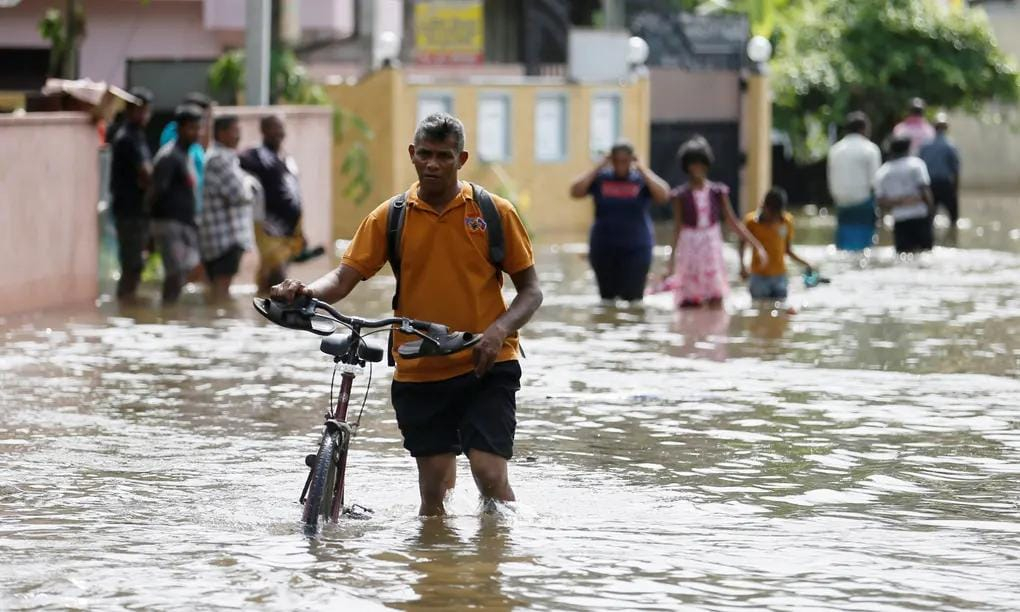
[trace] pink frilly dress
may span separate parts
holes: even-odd
[[[666,281],[674,296],[676,307],[696,305],[725,298],[729,290],[727,272],[723,255],[724,243],[721,224],[723,217],[724,196],[728,194],[728,188],[723,184],[707,182],[699,189],[692,189],[688,185],[675,189],[672,195],[680,199],[683,223],[674,252],[674,275]]]

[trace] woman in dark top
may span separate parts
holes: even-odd
[[[666,182],[638,161],[630,143],[618,143],[598,166],[577,178],[571,185],[570,195],[576,199],[592,195],[595,205],[595,219],[590,234],[589,260],[595,273],[601,298],[606,301],[621,299],[634,302],[642,299],[651,262],[654,240],[650,210],[652,203],[666,203],[669,199],[669,187]]]

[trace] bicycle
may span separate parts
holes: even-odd
[[[367,364],[369,368],[368,386],[371,387],[371,365],[383,361],[386,355],[385,349],[368,344],[366,336],[388,330],[418,336],[418,340],[402,344],[398,350],[400,357],[407,359],[449,355],[471,347],[481,340],[481,335],[468,332],[452,332],[445,326],[435,323],[399,317],[372,320],[344,315],[328,304],[302,295],[292,305],[259,297],[253,299],[254,308],[270,321],[287,328],[311,332],[321,336],[320,351],[333,357],[335,374],[340,370],[341,384],[336,403],[332,404],[332,382],[330,396],[330,409],[325,415],[324,426],[317,453],[306,456],[305,462],[309,470],[299,501],[303,506],[302,520],[307,531],[316,531],[321,516],[324,522],[337,521],[342,514],[354,517],[363,516],[372,511],[360,506],[344,507],[345,476],[349,446],[360,425],[361,413],[353,424],[347,421],[352,384]],[[342,327],[350,331],[345,337],[332,335]],[[365,329],[376,330],[364,334]]]

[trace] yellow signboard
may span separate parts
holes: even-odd
[[[414,7],[415,49],[415,59],[418,63],[437,64],[475,64],[482,63],[484,59],[484,13],[482,0],[418,0]]]

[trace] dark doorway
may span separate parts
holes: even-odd
[[[154,153],[158,150],[160,135],[166,124],[172,121],[174,110],[180,103],[184,96],[192,92],[204,93],[221,104],[231,103],[230,97],[223,92],[216,93],[209,89],[208,70],[215,60],[127,60],[127,83],[129,87],[144,86],[151,90],[155,97],[151,121],[146,131],[150,146]]]
[[[715,162],[710,172],[710,178],[715,181],[725,183],[730,189],[733,208],[739,213],[740,192],[740,170],[743,164],[739,136],[739,124],[735,122],[653,122],[651,128],[651,168],[673,187],[677,186],[685,182],[687,178],[680,168],[677,153],[680,146],[691,137],[698,134],[706,138],[713,150]],[[656,208],[662,218],[669,218],[672,214],[671,208]]]
[[[15,48],[0,48],[0,65],[5,66],[0,72],[0,90],[17,91],[39,91],[44,84],[47,75],[50,53],[49,49]]]

